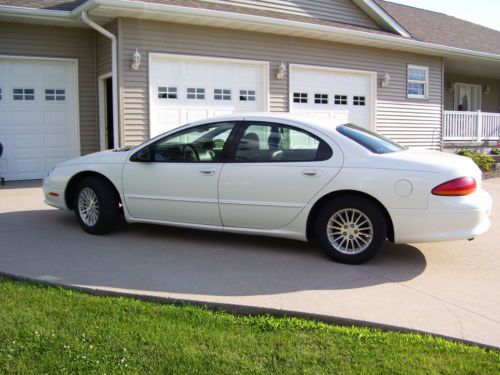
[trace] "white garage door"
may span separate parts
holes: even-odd
[[[369,129],[375,129],[373,124],[375,104],[374,104],[376,73],[366,72],[349,71],[331,68],[316,67],[300,65],[290,65],[290,112],[331,118],[333,123],[351,122]]]
[[[183,56],[176,56],[161,54],[150,54],[150,120],[150,136],[153,137],[184,124],[206,118],[238,112],[245,112],[266,111],[268,107],[268,63],[224,59]]]
[[[77,156],[79,152],[78,141],[76,134],[77,124],[76,66],[76,62],[70,61],[25,59],[0,57],[0,141],[4,147],[4,153],[0,160],[0,175],[10,180],[41,179],[58,162]]]

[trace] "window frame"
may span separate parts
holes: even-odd
[[[427,100],[429,97],[429,67],[427,66],[408,64],[407,67],[407,79],[406,90],[408,99],[416,99]],[[419,80],[410,79],[410,69],[419,69],[425,71],[425,81]],[[410,83],[424,84],[424,95],[416,94],[410,94],[409,89]]]
[[[160,138],[149,141],[143,145],[137,146],[137,150],[129,157],[129,162],[150,163],[159,163],[182,164],[218,164],[225,163],[227,159],[227,154],[232,141],[233,142],[235,134],[238,130],[240,121],[215,121],[194,126],[184,127],[172,133],[167,134]],[[168,139],[181,135],[181,133],[205,126],[211,126],[225,123],[233,123],[233,127],[230,132],[225,143],[221,153],[221,159],[217,161],[197,161],[177,160],[173,161],[165,160],[153,160],[145,161],[138,158],[139,154],[146,149],[158,143],[160,143]]]
[[[228,137],[225,147],[228,146],[227,152],[225,153],[226,157],[223,163],[248,164],[263,164],[265,163],[270,164],[277,163],[281,164],[286,163],[304,163],[323,162],[331,159],[334,154],[333,149],[327,141],[305,129],[284,123],[260,120],[256,121],[250,121],[241,121],[234,127],[239,129],[233,134],[233,138]],[[320,146],[322,142],[327,147],[328,153],[328,157],[319,159],[309,160],[274,160],[254,161],[236,160],[237,148],[248,127],[253,125],[258,125],[284,127],[301,132],[313,138],[319,142]]]

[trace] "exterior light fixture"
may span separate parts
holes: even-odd
[[[286,75],[287,69],[285,63],[282,61],[279,67],[277,72],[276,77],[279,80],[283,80],[285,77],[285,73]]]
[[[483,93],[485,95],[489,95],[491,93],[491,89],[490,85],[487,85],[484,90]]]
[[[132,56],[132,59],[131,68],[136,71],[138,70],[141,62],[141,56],[138,50],[139,49],[136,49]]]
[[[391,78],[389,73],[387,72],[386,72],[383,79],[382,79],[381,83],[381,87],[385,88],[389,87],[390,82]]]

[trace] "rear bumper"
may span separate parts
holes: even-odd
[[[434,202],[430,203],[430,208],[426,210],[396,209],[389,210],[394,225],[395,243],[424,242],[446,241],[468,239],[481,235],[489,229],[491,222],[489,217],[492,209],[492,198],[487,192],[480,190],[472,195],[465,197],[433,197]]]

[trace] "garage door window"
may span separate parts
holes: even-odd
[[[158,98],[161,99],[177,99],[177,87],[158,87]]]
[[[353,105],[358,106],[365,106],[365,96],[354,96],[353,99]]]
[[[187,99],[196,99],[201,100],[205,99],[205,89],[203,88],[188,88],[187,91]]]
[[[314,100],[315,102],[315,104],[328,104],[328,94],[315,94]]]
[[[240,90],[240,101],[255,101],[256,97],[255,90]]]
[[[308,94],[306,93],[295,92],[293,95],[293,102],[296,103],[308,103]]]
[[[66,98],[65,94],[66,94],[64,89],[46,89],[45,92],[45,100],[48,101],[64,101]]]
[[[301,130],[278,124],[260,124],[250,124],[246,129],[238,144],[235,157],[235,162],[297,162],[321,160],[325,160],[331,157],[332,152],[329,146],[324,142],[312,135]]]
[[[338,95],[338,94],[334,96],[334,104],[339,105],[347,105],[347,95]]]
[[[34,89],[30,88],[17,88],[13,89],[13,99],[16,101],[20,101],[24,100],[26,101],[30,101],[34,100],[35,96],[33,95],[35,94]]]
[[[229,89],[214,89],[214,100],[219,100],[230,101],[231,99],[231,90]]]

